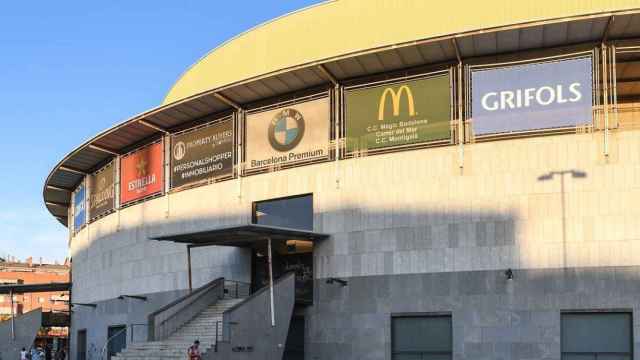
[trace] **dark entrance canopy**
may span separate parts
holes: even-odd
[[[248,224],[214,228],[213,229],[190,233],[185,233],[154,237],[150,238],[155,240],[189,244],[193,246],[208,246],[212,245],[223,246],[250,247],[257,243],[268,239],[275,240],[301,240],[318,241],[330,236],[327,234],[319,233],[303,230],[271,226],[252,224]]]
[[[219,227],[197,232],[151,237],[152,240],[165,241],[187,244],[187,259],[189,290],[192,291],[191,249],[195,247],[206,246],[219,246],[252,247],[267,244],[268,248],[270,286],[272,291],[273,278],[271,258],[272,254],[271,245],[273,241],[301,240],[312,241],[318,241],[329,237],[329,234],[317,233],[311,231],[281,227],[253,224],[248,224],[244,225],[238,225]]]
[[[68,291],[71,289],[71,283],[42,283],[38,284],[18,284],[0,285],[0,294],[15,294],[32,293],[45,292]]]

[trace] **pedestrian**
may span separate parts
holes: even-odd
[[[25,348],[23,347],[20,353],[20,360],[27,360],[27,352]]]
[[[188,352],[188,359],[191,360],[201,360],[201,354],[199,348],[200,343],[199,340],[195,340],[192,346],[189,347]]]
[[[52,357],[52,350],[53,350],[50,344],[46,344],[44,348],[44,354],[45,360],[53,360]]]

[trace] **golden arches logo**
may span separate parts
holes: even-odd
[[[406,94],[409,113],[410,116],[416,116],[414,100],[412,92],[408,85],[401,85],[397,91],[390,87],[385,89],[381,96],[379,101],[378,118],[379,122],[384,120],[385,107],[387,96],[389,95],[391,96],[393,111],[393,116],[399,116],[400,112],[400,101],[403,94]]]

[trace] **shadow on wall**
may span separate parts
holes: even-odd
[[[579,170],[572,169],[570,170],[552,171],[548,173],[541,175],[536,179],[539,181],[552,181],[556,178],[559,178],[561,198],[560,204],[561,210],[561,219],[562,237],[561,239],[563,248],[562,251],[562,267],[567,268],[567,218],[566,189],[565,178],[578,179],[583,179],[587,177],[587,173]]]
[[[485,270],[505,270],[511,268],[558,268],[570,266],[600,266],[599,260],[585,256],[571,243],[588,224],[586,219],[574,216],[575,198],[581,196],[575,185],[588,176],[584,171],[572,169],[544,173],[526,183],[520,194],[501,189],[493,194],[458,194],[459,189],[452,187],[442,189],[449,201],[435,200],[433,193],[408,193],[396,188],[394,194],[383,199],[364,198],[360,201],[346,189],[335,191],[325,190],[321,198],[315,198],[314,231],[332,234],[331,238],[316,245],[315,252],[315,278],[434,272]],[[163,212],[165,200],[161,198],[150,201],[135,212],[151,211],[141,219],[150,219],[137,227],[124,227],[101,238],[98,231],[90,236],[109,240],[109,254],[99,254],[103,257],[120,259],[118,251],[127,254],[131,244],[119,239],[127,232],[136,245],[146,241],[145,250],[164,252],[168,258],[184,252],[185,260],[179,271],[186,272],[186,245],[147,240],[157,236],[201,231],[222,226],[246,223],[251,216],[251,202],[246,200],[240,205],[234,204],[227,213],[221,214],[221,210],[213,209],[210,214],[199,214],[192,217],[183,214],[170,217],[148,215]],[[140,267],[140,277],[151,276],[167,267],[162,264]],[[195,251],[194,262],[203,255]],[[484,191],[481,183],[476,191]],[[144,259],[131,259],[135,263]]]

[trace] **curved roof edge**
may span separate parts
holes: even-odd
[[[371,49],[481,30],[513,25],[578,16],[628,10],[639,8],[638,0],[606,0],[594,1],[572,0],[539,0],[534,3],[508,0],[487,0],[480,2],[468,2],[454,10],[447,2],[437,3],[427,1],[353,0],[331,0],[301,9],[261,24],[227,41],[205,55],[182,74],[166,95],[163,104],[169,104],[203,92],[281,70],[329,59]]]

